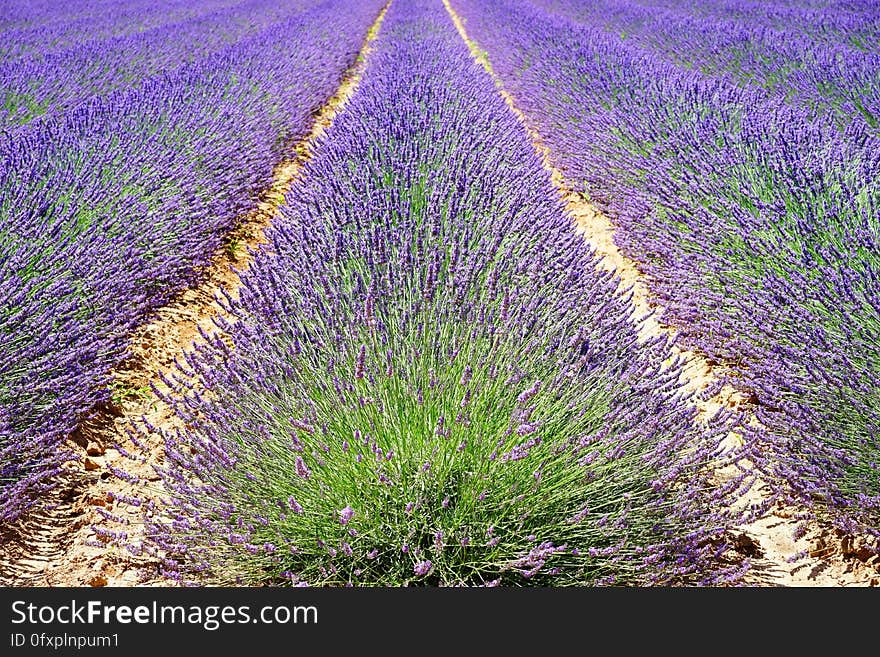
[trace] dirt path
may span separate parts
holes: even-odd
[[[195,345],[206,341],[202,335],[223,335],[215,321],[227,315],[218,300],[224,293],[236,298],[241,285],[238,272],[246,271],[260,246],[265,243],[264,233],[278,213],[286,193],[312,155],[317,141],[356,90],[368,55],[391,1],[387,3],[373,23],[354,64],[345,72],[338,90],[316,114],[310,133],[295,146],[295,157],[276,166],[271,187],[263,192],[256,208],[243,218],[209,266],[199,287],[188,290],[158,312],[150,323],[140,328],[131,340],[130,358],[114,373],[114,401],[80,426],[71,439],[70,446],[81,456],[69,465],[69,472],[46,506],[0,537],[0,584],[7,586],[101,586],[168,585],[158,576],[158,557],[122,549],[115,544],[142,544],[142,510],[125,498],[157,499],[163,496],[153,466],[161,463],[165,447],[159,442],[134,448],[125,429],[142,418],[159,429],[172,430],[175,421],[169,407],[151,389],[152,385],[162,392],[169,390],[158,373],[170,374],[175,368],[175,360]],[[148,455],[137,460],[127,457],[124,452]],[[125,472],[128,482],[114,476],[114,470]],[[125,531],[123,540],[112,540]]]
[[[764,586],[875,586],[880,584],[880,556],[866,564],[862,559],[867,557],[851,540],[839,537],[827,527],[814,527],[797,541],[792,538],[798,522],[792,509],[777,506],[761,518],[743,527],[738,543],[742,550],[750,556],[753,567],[748,576],[747,583]],[[657,318],[661,309],[650,293],[647,278],[640,272],[636,263],[622,254],[613,240],[614,227],[611,221],[588,202],[552,163],[551,151],[525,115],[519,110],[514,100],[492,68],[487,55],[468,35],[463,23],[448,0],[442,0],[452,21],[474,57],[493,79],[501,95],[527,131],[531,140],[577,228],[601,257],[601,268],[616,272],[621,280],[620,290],[629,290],[636,317],[646,317],[640,327],[639,336],[642,341],[657,336],[674,336],[674,329],[660,324]],[[723,364],[712,364],[701,354],[674,347],[674,352],[686,361],[682,377],[685,390],[701,392],[723,379],[726,372]],[[726,384],[716,395],[695,402],[699,410],[697,419],[704,422],[724,407],[750,412],[747,396]],[[766,486],[757,485],[750,491],[745,502],[760,505],[767,494]],[[728,436],[729,447],[738,444],[739,436]],[[790,562],[800,553],[806,553],[805,557]]]

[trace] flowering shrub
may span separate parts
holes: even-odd
[[[77,30],[76,9],[88,8],[89,3],[78,2],[67,8],[64,20],[39,24],[29,28],[0,32],[0,50],[8,53],[0,65],[0,77],[3,81],[3,103],[0,107],[0,127],[14,128],[40,116],[57,114],[97,96],[143,83],[146,78],[166,75],[189,64],[203,62],[216,53],[229,53],[246,44],[253,36],[284,28],[284,24],[305,13],[320,2],[297,3],[254,0],[232,6],[227,2],[180,3],[167,1],[139,7],[130,2],[112,6],[107,13],[92,8],[92,20],[99,22],[86,32]],[[93,30],[102,28],[105,36],[96,38]],[[44,18],[49,18],[59,10],[53,8]]]
[[[102,96],[88,97],[0,135],[0,521],[16,519],[53,482],[65,455],[60,449],[63,440],[89,410],[110,397],[107,387],[110,370],[124,358],[126,337],[150,312],[195,281],[239,216],[254,205],[256,194],[271,182],[272,168],[310,124],[310,114],[334,92],[345,69],[352,63],[382,3],[378,0],[353,3],[329,0],[303,12],[285,4],[265,26],[234,41],[172,70],[162,70]],[[109,65],[129,51],[111,43],[91,46],[96,66]],[[90,88],[73,79],[81,68],[56,80],[52,88],[91,94]],[[67,55],[31,58],[26,66],[52,72]],[[18,28],[54,43],[55,29]],[[169,39],[178,27],[165,27],[149,38]],[[163,45],[166,58],[183,40],[173,39]],[[187,17],[194,32],[210,27]],[[74,15],[85,3],[64,3]],[[249,22],[246,5],[238,18]]]
[[[453,0],[473,39],[487,50],[494,69],[547,143],[568,180],[609,212],[618,227],[615,242],[648,273],[654,293],[668,309],[665,319],[680,331],[684,343],[734,367],[733,384],[753,394],[762,429],[756,463],[799,501],[828,512],[842,529],[880,534],[880,297],[876,294],[880,266],[880,156],[880,55],[867,44],[876,42],[880,21],[877,2],[843,3],[664,2],[648,7],[624,0],[569,3],[511,0],[494,3]]]
[[[718,444],[738,419],[727,412],[702,428],[678,383],[680,370],[663,339],[639,344],[631,306],[567,218],[528,138],[486,74],[474,63],[440,3],[394,2],[387,14],[359,87],[292,189],[264,249],[244,276],[240,298],[228,301],[234,320],[221,324],[228,335],[186,356],[168,394],[182,428],[164,433],[167,459],[159,471],[169,495],[164,505],[147,504],[148,552],[163,556],[166,575],[188,583],[401,585],[411,583],[458,585],[717,583],[737,580],[744,568],[725,563],[725,531],[742,519],[731,510],[746,482],[741,476],[719,486],[710,481],[712,468],[725,461]],[[145,423],[140,432],[161,431]]]

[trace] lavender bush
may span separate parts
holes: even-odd
[[[230,307],[235,320],[221,323],[231,343],[215,338],[182,361],[169,399],[182,429],[167,432],[143,422],[139,432],[162,432],[167,448],[161,474],[168,498],[162,506],[145,502],[149,552],[163,557],[166,576],[190,583],[343,585],[708,584],[737,581],[744,566],[727,564],[725,532],[742,518],[731,510],[747,480],[740,476],[719,487],[710,480],[711,468],[725,461],[718,443],[739,419],[724,412],[702,429],[677,382],[680,371],[663,340],[639,344],[630,305],[570,223],[522,127],[500,98],[492,81],[472,59],[440,3],[396,0],[391,6],[357,92],[326,134],[269,233],[270,242],[243,276],[244,288]]]
[[[0,127],[14,128],[42,115],[56,113],[83,103],[92,97],[143,84],[148,78],[165,76],[192,62],[203,62],[215,52],[234,52],[241,47],[248,48],[248,38],[272,30],[285,30],[284,23],[318,3],[282,3],[253,0],[231,7],[222,7],[195,17],[187,15],[183,20],[164,22],[149,29],[105,39],[89,36],[83,41],[62,49],[45,52],[39,43],[34,43],[35,50],[30,56],[9,59],[0,65],[0,78],[4,81],[0,100]],[[55,43],[60,37],[59,32],[70,31],[69,22],[64,22],[40,33],[44,43]],[[134,19],[127,11],[118,19],[123,26],[132,26]],[[210,3],[196,3],[199,7],[210,8]]]
[[[876,51],[870,48],[880,23],[876,2],[840,3],[660,2],[661,7],[634,2],[573,3],[506,1],[491,4],[453,0],[473,38],[484,48],[499,75],[549,145],[568,179],[611,215],[619,228],[615,241],[642,266],[685,343],[734,366],[734,384],[752,393],[765,434],[756,462],[800,500],[830,513],[842,529],[880,534],[880,299],[876,293],[880,266],[880,155],[877,129],[880,70]]]
[[[345,69],[352,63],[383,3],[373,0],[354,3],[328,0],[305,12],[284,17],[228,47],[136,85],[83,101],[63,113],[42,117],[18,129],[0,134],[0,495],[0,520],[16,519],[51,482],[66,455],[58,451],[62,441],[89,410],[109,399],[107,387],[110,370],[124,358],[126,337],[151,312],[194,281],[240,215],[253,206],[257,193],[271,182],[272,168],[307,130],[313,113],[335,90]]]
[[[214,11],[239,4],[242,0],[202,0],[196,3],[186,0],[129,0],[123,3],[116,0],[71,0],[62,4],[51,0],[3,0],[0,4],[0,52],[7,61],[32,54],[49,54],[91,40],[109,40],[151,30],[162,25],[194,19]]]
[[[559,14],[584,26],[603,30],[621,39],[658,54],[682,68],[697,70],[708,77],[723,78],[731,84],[748,84],[754,93],[763,91],[769,96],[777,95],[815,108],[820,113],[838,113],[841,126],[854,120],[865,122],[876,131],[880,125],[880,54],[870,46],[880,40],[880,13],[872,1],[851,2],[829,9],[827,2],[801,0],[791,3],[763,2],[705,2],[690,0],[670,0],[648,4],[629,0],[604,0],[600,2],[560,2],[556,0],[537,0],[531,3],[545,12]]]

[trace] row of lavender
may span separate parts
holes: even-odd
[[[704,2],[697,0],[668,0],[647,5],[626,0],[606,0],[596,3],[571,2],[561,3],[557,0],[539,0],[533,3],[543,10],[576,20],[579,24],[598,27],[655,52],[679,66],[700,71],[707,76],[726,77],[734,84],[747,83],[755,91],[765,90],[768,96],[780,95],[791,101],[814,107],[818,113],[835,113],[841,127],[857,120],[876,132],[880,127],[880,51],[875,46],[880,40],[880,12],[873,0],[863,0],[840,5],[830,12],[823,5],[828,3],[800,0],[788,6],[771,3],[733,2]]]
[[[18,58],[7,57],[0,67],[0,77],[3,81],[0,103],[0,128],[13,129],[39,116],[57,113],[85,102],[92,97],[145,83],[148,78],[165,76],[180,68],[214,54],[236,48],[247,39],[279,25],[317,4],[317,0],[280,3],[264,0],[248,0],[232,6],[220,6],[212,10],[212,3],[195,3],[204,13],[194,16],[192,11],[171,11],[160,13],[166,20],[130,34],[114,34],[107,38],[97,38],[89,34],[81,41],[56,50],[46,46],[57,42],[71,30],[68,21],[51,24],[51,28],[36,32],[28,43],[33,52]],[[128,28],[137,23],[130,11],[123,11],[108,27]],[[73,11],[80,3],[72,3],[66,11]],[[134,6],[135,16],[144,9]]]
[[[0,53],[8,60],[29,55],[49,54],[91,40],[107,40],[149,30],[165,24],[198,17],[215,10],[240,4],[243,0],[206,0],[196,3],[186,0],[166,0],[157,3],[153,0],[131,0],[121,3],[116,0],[97,0],[90,2],[75,0],[61,4],[53,0],[1,0],[0,5]]]
[[[84,413],[107,399],[108,373],[124,356],[127,335],[155,309],[195,280],[237,218],[254,204],[257,193],[270,183],[273,167],[309,125],[312,114],[335,90],[345,69],[353,62],[368,29],[381,7],[381,0],[366,0],[355,3],[327,0],[307,11],[282,19],[250,37],[167,74],[148,79],[142,84],[86,101],[55,117],[45,117],[0,137],[0,484],[0,520],[10,520],[20,515],[52,480],[65,456],[58,446]]]
[[[832,46],[820,35],[810,40],[810,24],[832,25],[843,34],[877,33],[878,5],[861,2],[818,9],[806,2],[799,21],[797,3],[787,3],[788,35],[801,45],[776,41],[776,32],[761,32],[751,43],[758,61],[828,51],[832,67],[815,66],[813,61],[792,61],[786,81],[793,89],[746,83],[751,74],[760,82],[760,70],[739,76],[717,74],[730,66],[731,51],[713,27],[713,18],[724,17],[727,24],[749,14],[747,2],[704,3],[704,20],[689,21],[700,30],[688,33],[689,45],[673,22],[669,47],[658,47],[655,37],[639,32],[644,11],[620,12],[627,3],[609,2],[585,12],[593,23],[577,22],[578,10],[547,12],[546,3],[508,0],[490,6],[468,0],[453,0],[472,35],[486,50],[499,75],[549,144],[566,177],[610,213],[619,228],[616,242],[650,274],[654,291],[668,309],[666,319],[681,330],[684,341],[736,367],[736,384],[755,393],[759,420],[767,428],[761,464],[806,501],[821,501],[843,528],[880,533],[880,290],[880,144],[876,132],[878,75],[876,53],[860,51],[858,38]],[[824,88],[831,96],[849,88],[849,98],[837,97],[833,114],[811,100]],[[706,72],[678,66],[668,50],[690,53]],[[867,70],[871,84],[860,86]]]
[[[571,226],[524,131],[461,41],[440,2],[397,0],[392,3],[356,94],[325,135],[269,233],[270,243],[244,275],[240,300],[229,305],[235,319],[224,326],[234,346],[219,340],[190,354],[178,373],[171,401],[184,429],[162,433],[168,451],[161,473],[170,501],[160,509],[146,503],[150,552],[166,555],[166,575],[185,581],[223,583],[370,584],[629,584],[736,581],[743,566],[724,564],[726,531],[740,520],[731,512],[745,479],[714,488],[706,476],[721,460],[719,442],[738,419],[729,413],[717,416],[709,429],[695,426],[693,408],[677,386],[678,364],[665,365],[670,347],[661,340],[640,346],[629,302],[616,294],[618,279],[598,269],[595,255]],[[146,423],[141,432],[160,432]]]

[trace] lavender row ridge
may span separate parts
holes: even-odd
[[[831,6],[806,0],[769,5],[746,2],[662,2],[650,9],[624,0],[605,0],[599,3],[507,0],[491,4],[452,0],[472,36],[487,52],[493,67],[549,147],[555,162],[572,185],[608,213],[617,226],[615,241],[648,275],[655,296],[667,310],[664,320],[680,332],[682,342],[734,368],[736,386],[754,395],[758,419],[765,429],[759,467],[797,503],[810,505],[846,531],[880,535],[880,300],[877,283],[880,272],[880,134],[880,59],[868,45],[875,40],[880,22],[876,2],[854,2]]]
[[[250,0],[232,7],[223,6],[197,16],[185,11],[183,20],[174,21],[178,14],[170,10],[163,22],[151,28],[108,38],[95,38],[90,30],[85,36],[85,40],[54,51],[46,45],[60,41],[62,33],[70,30],[70,24],[65,21],[37,33],[46,41],[30,43],[33,52],[23,57],[9,58],[0,64],[0,78],[3,82],[0,110],[0,129],[12,130],[39,117],[50,116],[71,109],[93,97],[105,96],[116,90],[128,90],[149,83],[151,79],[167,76],[182,68],[203,68],[212,54],[221,60],[236,56],[237,51],[250,49],[252,41],[264,41],[295,26],[297,18],[320,5],[319,1],[278,3],[265,0]],[[119,28],[132,25],[134,18],[127,12],[122,12]],[[204,10],[211,6],[197,3]],[[3,36],[0,32],[0,49]]]
[[[0,496],[0,520],[11,521],[28,509],[55,480],[64,459],[63,441],[86,412],[109,399],[109,373],[124,358],[128,335],[154,311],[196,280],[238,218],[255,205],[257,195],[271,183],[273,167],[288,155],[293,142],[308,131],[314,111],[334,93],[345,70],[353,63],[369,27],[383,4],[377,0],[354,3],[328,0],[239,43],[234,50],[211,53],[189,65],[105,96],[87,99],[66,112],[40,119],[0,136]]]
[[[734,509],[748,481],[744,475],[715,485],[712,470],[726,461],[720,444],[739,418],[723,412],[705,427],[694,422],[695,410],[679,386],[680,368],[663,339],[639,344],[632,308],[566,216],[528,136],[462,42],[440,2],[393,1],[355,94],[328,129],[267,234],[270,242],[244,275],[224,336],[187,355],[166,396],[177,417],[176,430],[139,424],[137,442],[159,433],[167,447],[161,474],[168,502],[143,501],[149,541],[129,548],[162,558],[166,577],[191,584],[402,585],[411,583],[452,585],[717,584],[738,581],[747,565],[729,558],[728,532],[743,519]]]

